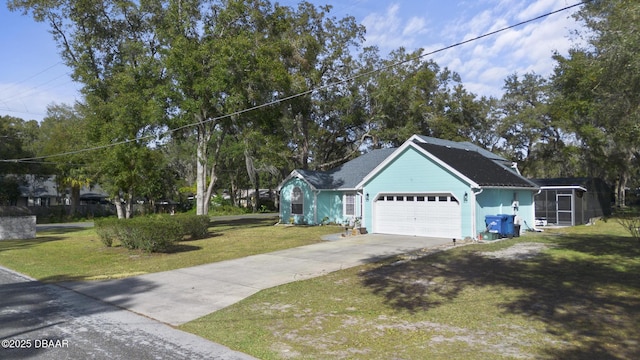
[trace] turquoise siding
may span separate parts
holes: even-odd
[[[342,223],[343,217],[343,200],[342,192],[336,191],[321,191],[318,196],[318,222],[321,223],[326,219],[326,222],[331,223]]]
[[[292,178],[281,187],[280,194],[280,217],[281,223],[288,224],[292,219],[294,224],[315,224],[316,195],[314,191],[307,182],[297,178]],[[291,215],[291,197],[292,191],[296,186],[301,189],[303,196],[303,215]]]
[[[344,191],[328,190],[313,190],[306,181],[296,178],[292,178],[281,187],[280,194],[280,213],[281,223],[288,224],[293,219],[294,224],[301,224],[318,225],[324,223],[335,223],[339,224],[348,223],[351,218],[344,215],[343,200]],[[296,186],[300,188],[303,194],[304,201],[303,208],[304,215],[291,215],[291,195],[292,191]],[[356,195],[356,216],[360,216],[360,197]],[[348,192],[352,194],[355,192]]]
[[[526,190],[516,190],[506,188],[502,189],[485,189],[477,196],[476,219],[478,226],[478,232],[484,231],[486,227],[485,220],[485,215],[492,215],[503,214],[516,215],[520,222],[523,230],[528,227],[533,227],[534,221],[534,194],[538,191]],[[518,208],[514,209],[512,205],[514,200],[518,200]]]
[[[523,230],[534,226],[534,198],[535,190],[516,190],[507,188],[487,189],[472,189],[470,184],[410,145],[366,182],[359,192],[334,190],[314,190],[306,181],[293,176],[283,184],[280,191],[280,215],[282,223],[308,224],[313,225],[328,223],[344,224],[350,222],[351,216],[344,216],[344,194],[355,194],[355,216],[362,218],[362,226],[369,232],[373,232],[373,207],[379,194],[452,194],[460,204],[460,226],[462,238],[469,237],[476,238],[478,234],[486,229],[485,215],[515,214]],[[291,199],[292,191],[297,185],[301,190],[304,201],[302,215],[291,215]],[[514,210],[513,201],[518,200],[518,208]]]
[[[364,184],[364,194],[369,194],[369,201],[364,202],[364,217],[363,224],[369,232],[373,232],[372,223],[373,213],[372,208],[377,195],[381,193],[451,193],[459,200],[461,207],[461,217],[462,221],[461,228],[463,237],[472,236],[472,225],[470,220],[472,211],[470,186],[444,168],[413,148],[409,147],[376,175]],[[469,201],[464,202],[464,193],[467,193]]]

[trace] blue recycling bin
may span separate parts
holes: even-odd
[[[509,238],[514,237],[515,233],[515,229],[514,225],[515,215],[504,214],[500,214],[497,216],[501,216],[503,217],[502,230],[501,234],[504,236],[509,237]]]
[[[507,220],[504,215],[486,215],[485,218],[485,222],[487,226],[487,231],[494,233],[500,234],[502,237],[504,229],[504,224]]]

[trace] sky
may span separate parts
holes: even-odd
[[[421,48],[427,53],[504,28],[574,4],[580,0],[400,0],[392,1],[370,0],[310,0],[316,5],[332,5],[331,15],[340,18],[351,16],[367,28],[365,46],[377,45],[383,58],[401,45],[409,52]],[[552,58],[554,51],[565,55],[571,46],[576,44],[573,32],[580,27],[571,16],[579,7],[561,12],[491,36],[427,56],[439,65],[459,74],[466,89],[479,96],[501,97],[505,78],[513,74],[521,75],[532,72],[545,77],[552,73],[555,63]],[[46,115],[47,106],[53,104],[71,104],[81,100],[78,90],[80,86],[72,81],[69,69],[62,62],[58,49],[46,24],[38,23],[29,16],[7,10],[6,6],[0,6],[0,76],[0,116],[7,115],[29,120],[42,120]],[[298,0],[278,0],[280,5],[297,6]]]

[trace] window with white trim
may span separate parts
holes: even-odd
[[[345,194],[344,197],[344,215],[353,216],[355,216],[355,194]]]
[[[301,189],[299,187],[295,187],[292,189],[291,196],[291,214],[294,215],[302,215],[303,213],[303,197]]]

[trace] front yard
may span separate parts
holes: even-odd
[[[638,359],[640,353],[640,244],[631,238],[616,221],[531,234],[518,238],[490,243],[461,246],[443,252],[409,254],[262,291],[238,304],[180,326],[185,330],[263,359]],[[322,235],[342,232],[340,227],[299,227],[273,226],[274,220],[252,220],[214,222],[208,239],[180,242],[170,253],[152,254],[103,246],[93,229],[42,232],[35,240],[0,241],[0,264],[46,282],[116,278],[186,267],[318,242]]]
[[[172,247],[168,253],[148,253],[128,250],[120,246],[106,248],[99,239],[94,229],[66,229],[38,232],[37,238],[32,240],[0,240],[0,265],[7,267],[45,282],[120,278],[193,266],[263,253],[320,242],[322,235],[341,232],[342,228],[329,226],[317,227],[300,227],[274,226],[277,218],[263,219],[213,220],[209,238],[179,242]]]
[[[319,278],[289,284],[263,291],[237,304],[184,325],[180,328],[263,359],[636,359],[640,357],[640,244],[628,237],[617,223],[610,221],[589,227],[585,226],[536,234],[489,244],[470,245],[416,259],[405,256],[338,272]]]

